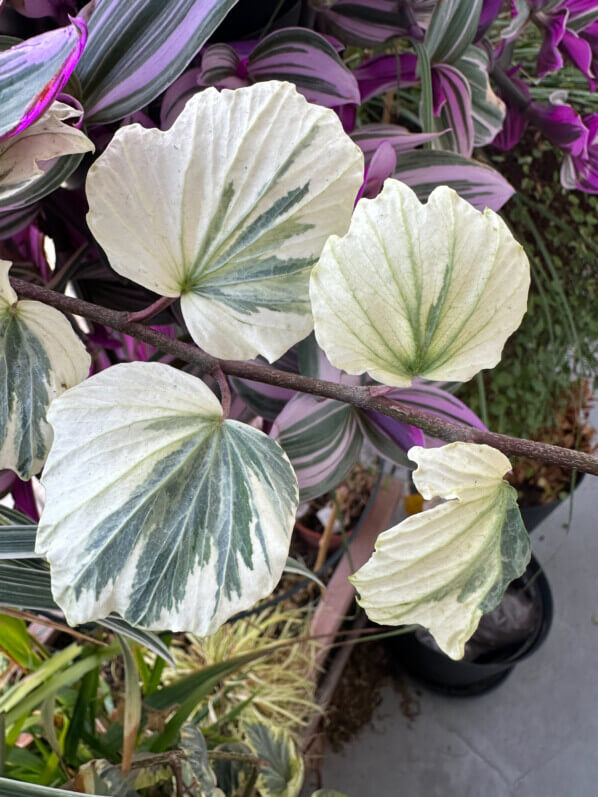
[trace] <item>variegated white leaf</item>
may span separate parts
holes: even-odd
[[[499,216],[489,209],[479,212],[445,185],[435,189],[424,206],[408,186],[389,178],[377,199],[360,199],[346,236],[329,238],[311,278],[310,291],[317,340],[334,366],[356,375],[366,371],[381,383],[399,387],[409,385],[415,375],[438,380],[466,381],[483,368],[492,368],[499,360],[506,339],[519,325],[526,309],[530,277],[527,257]]]
[[[80,117],[81,112],[59,101],[55,101],[48,111],[33,124],[14,136],[0,142],[0,187],[3,200],[23,190],[24,186],[45,173],[41,163],[66,155],[79,154],[94,150],[94,145],[82,131],[66,123],[66,120]]]
[[[45,417],[51,401],[69,388],[85,379],[89,371],[90,358],[81,342],[62,313],[40,302],[27,300],[19,301],[9,282],[10,262],[0,260],[0,468],[9,468],[26,480],[39,471],[44,464],[53,435]]]
[[[192,631],[202,636],[214,632],[227,618],[268,594],[277,583],[286,562],[298,499],[297,480],[284,453],[272,439],[248,425],[224,419],[219,401],[201,380],[161,363],[129,363],[115,366],[94,376],[53,403],[48,417],[56,435],[43,477],[47,500],[39,525],[37,549],[51,564],[53,596],[73,626],[116,612],[133,625],[146,628]],[[64,484],[77,484],[77,490],[64,490]]]
[[[205,350],[218,357],[248,359],[260,353],[272,362],[310,332],[312,324],[308,298],[309,273],[329,234],[345,232],[363,175],[363,159],[360,151],[345,134],[334,112],[307,102],[291,84],[271,81],[231,91],[209,88],[191,98],[172,127],[164,132],[134,125],[120,129],[88,174],[89,226],[106,252],[115,271],[164,296],[181,296],[182,312],[193,339]]]
[[[294,740],[287,730],[262,723],[253,723],[245,726],[248,744],[256,755],[264,762],[258,780],[258,789],[261,797],[297,797],[302,787],[304,775],[304,765],[302,757],[297,750]]]
[[[455,660],[463,657],[465,644],[474,632],[483,613],[491,610],[499,603],[508,584],[523,573],[530,559],[530,543],[517,504],[517,492],[502,477],[511,467],[509,460],[500,452],[488,446],[457,442],[440,448],[426,449],[415,447],[409,450],[409,458],[419,465],[412,477],[423,498],[441,497],[447,502],[410,517],[380,535],[372,558],[350,579],[360,594],[359,601],[372,621],[387,625],[420,624],[427,628],[444,651]]]

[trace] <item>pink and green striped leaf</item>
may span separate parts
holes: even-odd
[[[238,0],[172,0],[166,4],[163,0],[96,0],[96,6],[89,21],[89,38],[84,57],[76,70],[82,86],[87,122],[104,123],[117,120],[145,106],[175,81]]]
[[[363,436],[358,419],[358,411],[350,405],[305,394],[297,396],[290,401],[275,421],[271,435],[281,446],[290,460],[298,479],[300,500],[307,501],[332,490],[342,482],[358,459],[363,443]]]
[[[490,143],[502,129],[506,112],[505,104],[494,92],[490,84],[488,73],[489,63],[486,51],[476,46],[470,46],[456,64],[457,69],[466,77],[471,89],[471,111],[473,120],[474,136],[474,146],[479,147],[484,146]]]
[[[86,25],[82,19],[74,18],[71,24],[65,27],[49,31],[3,50],[0,54],[0,140],[16,135],[34,122],[45,112],[64,86],[78,63],[86,41]]]
[[[415,383],[412,387],[404,389],[398,388],[386,394],[386,398],[392,399],[415,409],[426,411],[433,415],[455,423],[459,423],[486,431],[485,426],[475,413],[470,409],[459,399],[447,391],[428,383],[420,384]],[[421,437],[426,441],[418,444],[427,448],[445,445],[444,441],[426,435]]]
[[[402,13],[397,0],[337,0],[331,3],[316,2],[312,0],[312,4],[319,12],[326,25],[327,31],[339,37],[343,42],[360,46],[376,45],[392,37],[404,35],[407,31],[411,21]]]
[[[483,0],[442,0],[442,2],[437,2],[425,35],[424,44],[433,63],[453,63],[462,56],[466,49],[474,40],[478,27]]]
[[[343,104],[360,102],[360,93],[356,78],[339,57],[336,50],[328,40],[316,32],[304,28],[292,27],[275,31],[263,39],[252,52],[247,63],[247,75],[253,81],[277,79],[294,83],[299,91],[304,94],[309,101],[328,107],[335,107]]]
[[[435,121],[440,130],[447,130],[440,137],[438,141],[441,148],[467,156],[472,155],[474,144],[474,124],[472,116],[472,93],[470,85],[467,79],[459,70],[452,66],[443,64],[432,67],[432,81],[435,111],[437,115]]]
[[[516,191],[497,171],[477,161],[452,152],[427,150],[403,153],[399,156],[397,170],[393,176],[411,187],[421,201],[425,201],[437,185],[447,185],[478,209],[483,210],[486,206],[497,212],[513,195]]]
[[[310,101],[326,107],[335,107],[348,103],[360,103],[360,93],[356,78],[339,57],[336,50],[328,40],[316,32],[304,28],[290,27],[275,31],[257,43],[247,58],[242,59],[234,48],[226,44],[215,44],[207,48],[203,56],[199,82],[204,85],[212,85],[222,88],[236,88],[256,82],[270,80],[290,81]]]

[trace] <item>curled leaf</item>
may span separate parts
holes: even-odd
[[[511,467],[509,460],[500,452],[488,446],[458,442],[435,449],[411,448],[408,457],[419,465],[413,476],[416,487],[425,498],[441,497],[447,502],[408,518],[379,536],[373,556],[350,579],[360,594],[359,602],[373,621],[388,625],[419,624],[427,628],[443,651],[456,660],[463,657],[465,643],[473,634],[483,613],[492,610],[500,601],[508,584],[523,573],[530,559],[530,543],[517,504],[517,492],[502,478]]]
[[[0,103],[0,139],[11,137],[25,129],[44,113],[67,82],[78,62],[86,42],[87,31],[85,23],[81,18],[74,18],[69,26],[49,31],[0,52],[0,84],[2,88]]]
[[[66,155],[81,154],[94,150],[94,145],[82,131],[71,125],[65,124],[67,120],[80,117],[81,112],[57,100],[46,113],[33,124],[15,136],[0,142],[0,196],[5,202],[24,190],[28,184],[45,174],[44,163],[53,159]]]

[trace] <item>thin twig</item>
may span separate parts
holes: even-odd
[[[219,360],[201,351],[198,347],[167,337],[148,326],[128,322],[128,314],[103,307],[18,279],[11,279],[13,287],[21,297],[38,300],[65,312],[85,317],[89,320],[106,325],[152,345],[163,352],[172,354],[185,361],[195,364],[200,374],[207,374],[220,367],[225,374],[336,400],[364,409],[372,410],[419,428],[427,434],[448,442],[460,441],[489,445],[509,456],[521,456],[598,476],[598,457],[585,453],[553,445],[495,433],[439,418],[430,412],[414,408],[383,396],[374,396],[368,387],[339,384],[285,371],[251,362]]]
[[[160,297],[160,298],[145,308],[135,312],[131,312],[127,313],[127,318],[129,323],[135,323],[143,321],[147,321],[169,306],[176,301],[176,297]]]

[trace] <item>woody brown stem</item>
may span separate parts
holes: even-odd
[[[339,384],[306,376],[251,362],[220,360],[207,354],[194,345],[170,338],[145,325],[130,321],[128,313],[113,310],[18,279],[11,279],[12,286],[20,297],[41,301],[66,313],[82,316],[91,321],[105,325],[134,337],[196,366],[202,375],[220,370],[225,374],[344,402],[360,408],[375,411],[419,428],[425,433],[448,442],[460,441],[489,445],[509,456],[521,456],[598,476],[598,457],[585,453],[553,445],[491,432],[440,418],[430,412],[412,407],[379,395],[368,387]]]

